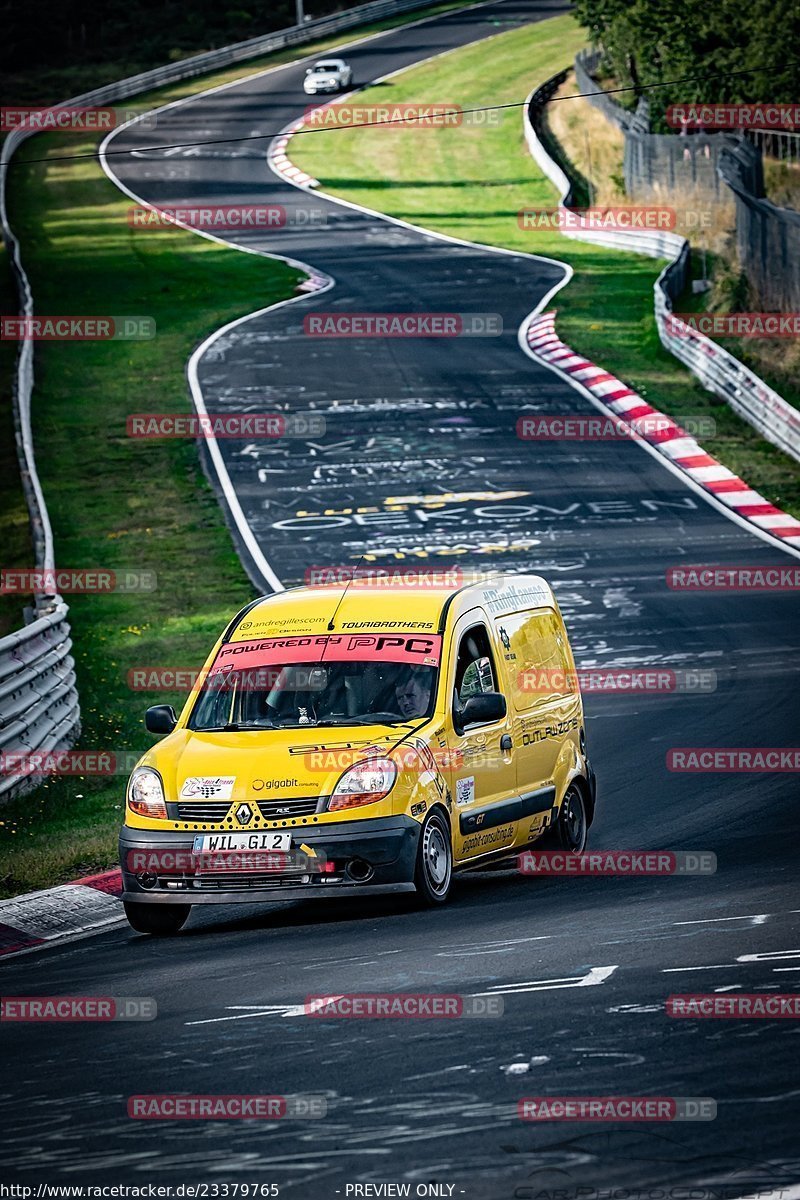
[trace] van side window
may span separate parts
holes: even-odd
[[[509,666],[514,704],[517,711],[525,711],[554,698],[569,696],[578,690],[565,635],[556,613],[550,610],[534,613],[521,613],[503,619],[503,626],[510,645],[510,652],[516,656]]]
[[[458,651],[454,689],[454,707],[461,708],[470,696],[498,690],[498,679],[487,631],[484,625],[476,625],[469,629],[461,638]]]

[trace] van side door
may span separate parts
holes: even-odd
[[[496,659],[486,620],[481,613],[472,612],[459,619],[453,633],[454,652],[448,667],[447,691],[452,720],[448,722],[448,766],[449,784],[453,801],[453,848],[456,862],[514,845],[518,823],[518,803],[516,799],[516,770],[512,751],[511,706]],[[498,705],[498,693],[505,699],[505,713],[491,718],[476,712],[482,706]]]
[[[544,608],[498,617],[495,622],[496,631],[503,647],[504,665],[508,681],[518,791],[522,804],[519,845],[527,844],[543,830],[550,810],[563,793],[566,775],[574,761],[572,746],[579,746],[582,711],[581,701],[571,652],[560,616],[554,609]]]

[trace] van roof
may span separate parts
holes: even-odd
[[[335,631],[343,630],[438,629],[449,601],[456,605],[454,617],[479,605],[491,616],[539,607],[555,607],[552,590],[544,579],[536,575],[500,574],[482,582],[472,583],[463,581],[456,570],[435,572],[431,577],[380,583],[356,580],[345,590],[345,583],[312,587],[298,587],[256,600],[233,619],[223,641],[246,641],[254,638],[325,633],[335,612]]]

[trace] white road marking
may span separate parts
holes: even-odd
[[[501,995],[509,995],[540,991],[592,986],[600,985],[618,969],[617,965],[603,967],[592,967],[585,976],[567,977],[555,979],[532,981],[527,981],[511,984],[494,985],[488,990],[484,992],[471,994],[478,996]]]
[[[617,969],[617,965],[602,967],[592,967],[586,975],[538,981],[530,981],[506,985],[494,985],[490,991],[470,994],[475,996],[510,995],[528,992],[601,985]],[[234,1011],[236,1015],[205,1019],[184,1023],[192,1026],[278,1015],[285,1017],[307,1016],[311,1011],[343,998],[343,994],[319,997],[308,1006],[304,1003],[299,1005],[250,1005],[226,1006],[226,1011]],[[247,1010],[242,1012],[235,1012],[237,1008]]]
[[[661,1011],[664,1006],[660,1005],[626,1004],[625,1005],[613,1006],[606,1009],[607,1013],[644,1014]]]
[[[774,951],[742,955],[737,957],[737,962],[759,962],[782,961],[800,958],[800,950],[788,950],[786,951]]]
[[[226,1011],[241,1009],[247,1010],[236,1015],[186,1022],[185,1025],[201,1025],[268,1016],[295,1017],[308,1015],[309,1011],[313,1011],[341,998],[343,994],[320,997],[309,1004],[251,1005],[226,1006]]]
[[[725,969],[735,967],[740,964],[734,963],[705,965],[697,966],[687,966],[675,968],[662,968],[662,973],[680,973],[692,971],[699,971]]]
[[[765,923],[772,914],[753,914],[742,916],[713,918],[687,921],[673,922],[674,925],[682,926],[734,921],[747,920],[752,921],[754,925],[759,925]]]
[[[674,973],[735,968],[746,963],[754,963],[765,964],[800,958],[800,950],[789,950],[787,951],[773,951],[742,955],[738,956],[734,962],[723,964],[699,965],[670,968],[662,968],[662,973]],[[772,972],[800,970],[800,967],[774,967]]]

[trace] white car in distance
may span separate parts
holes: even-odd
[[[353,77],[352,69],[346,61],[341,59],[324,59],[307,68],[303,84],[304,92],[309,95],[338,92],[351,86]]]

